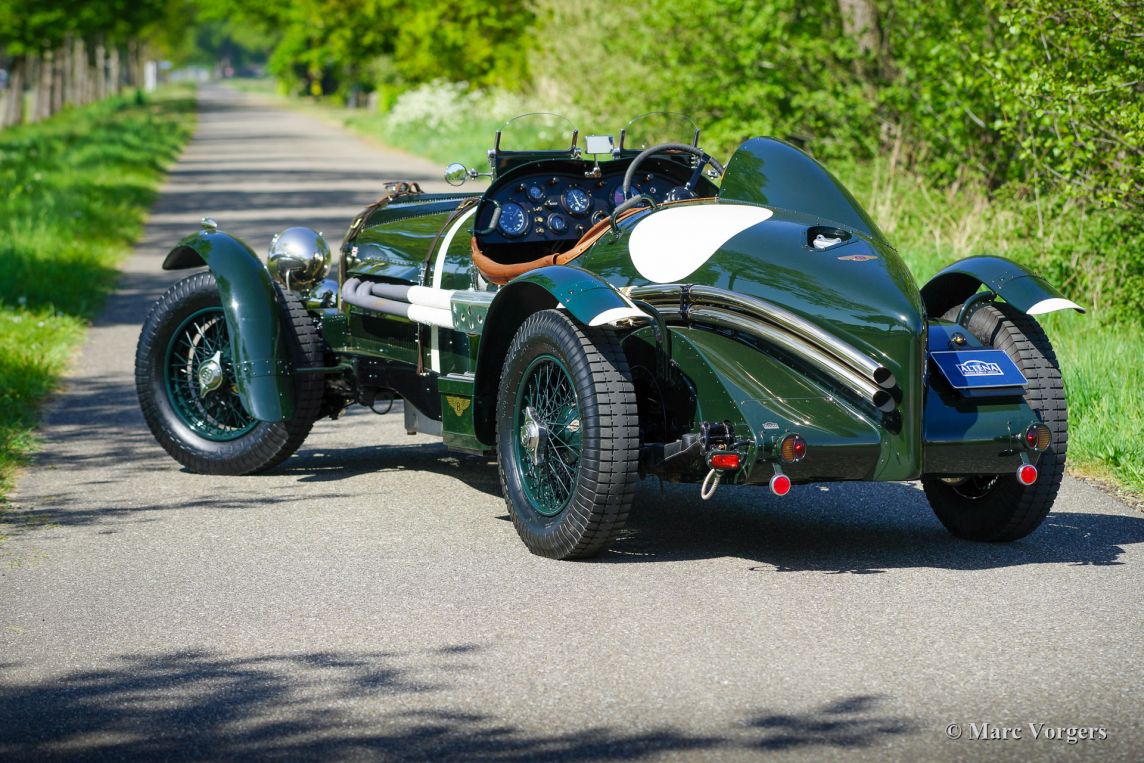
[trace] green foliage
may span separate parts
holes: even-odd
[[[520,38],[532,25],[533,13],[527,4],[514,2],[490,3],[471,0],[424,0],[409,4],[392,17],[396,27],[393,58],[396,71],[411,83],[429,82],[446,75],[449,79],[479,85],[496,85],[515,90],[520,90],[527,80],[526,50]]]
[[[369,84],[364,81],[365,64],[389,50],[393,33],[392,16],[397,3],[393,0],[298,0],[283,8],[280,29],[282,37],[270,59],[271,70],[295,92],[319,95],[335,93],[344,94]]]
[[[382,89],[390,100],[403,89],[444,77],[477,85],[490,84],[519,88],[526,84],[526,51],[520,42],[532,24],[532,12],[525,3],[486,3],[474,0],[295,0],[267,9],[251,0],[198,0],[200,19],[226,22],[234,27],[259,30],[275,41],[269,67],[288,92],[310,95],[337,95],[342,97]]]
[[[1074,187],[1077,195],[1090,196],[1109,204],[1144,205],[1144,40],[1141,36],[1142,6],[1133,0],[1090,0],[1081,3],[1062,0],[1024,0],[1007,5],[997,4],[998,20],[1005,31],[986,67],[998,87],[1001,117],[999,130],[1006,143],[1018,147],[1014,164],[1023,168],[1023,175],[1043,186],[1062,184]]]
[[[754,135],[775,135],[809,143],[821,155],[842,155],[857,150],[868,155],[876,149],[878,131],[869,129],[877,105],[850,70],[854,47],[838,35],[839,15],[834,0],[778,0],[766,4],[744,0],[695,0],[690,3],[656,0],[623,6],[599,0],[539,0],[533,68],[538,92],[580,110],[586,122],[605,124],[603,120],[655,110],[677,111],[692,115],[704,129],[707,144],[725,150]],[[552,44],[556,40],[575,40],[577,44]]]
[[[87,321],[97,313],[116,281],[118,264],[136,238],[166,164],[173,160],[192,131],[194,101],[184,92],[166,94],[141,106],[123,97],[63,113],[47,121],[0,132],[0,500],[6,491],[13,468],[30,452],[38,403],[51,391],[84,332]]]
[[[203,19],[188,28],[177,56],[182,63],[192,63],[207,66],[222,63],[240,71],[255,63],[264,64],[278,41],[277,35],[268,35],[262,31],[232,20],[212,19]]]
[[[1140,4],[1131,0],[1021,0],[1017,2],[938,0],[928,4],[886,3],[888,64],[894,72],[879,85],[885,116],[906,132],[918,166],[944,182],[964,176],[966,167],[996,187],[1015,181],[1044,191],[1060,187],[1079,199],[1110,205],[1139,207],[1144,201],[1144,52],[1139,32],[1143,17]]]
[[[726,150],[750,135],[768,134],[795,140],[823,158],[871,157],[896,148],[905,164],[941,185],[982,179],[995,190],[1011,181],[1044,194],[1060,187],[1085,202],[1134,207],[1144,204],[1144,51],[1139,32],[1144,16],[1135,0],[936,0],[928,3],[882,0],[877,4],[879,44],[864,52],[846,27],[837,0],[751,2],[747,0],[696,0],[685,4],[661,0],[619,7],[605,0],[538,0],[534,70],[537,89],[593,116],[657,109],[679,110],[696,116],[707,130],[708,142]],[[576,46],[550,43],[575,38]]]
[[[0,42],[10,55],[21,55],[31,52],[47,50],[59,45],[69,33],[85,37],[101,36],[114,45],[142,35],[166,42],[175,34],[180,23],[190,21],[190,16],[184,3],[170,0],[0,0]]]

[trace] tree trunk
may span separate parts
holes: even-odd
[[[33,115],[33,121],[45,120],[51,113],[51,102],[53,87],[53,81],[55,69],[54,60],[54,51],[47,50],[37,55],[37,64],[38,74]]]
[[[143,86],[143,68],[141,46],[137,39],[128,42],[128,59],[129,85],[140,90]]]
[[[90,68],[86,43],[82,37],[77,37],[73,46],[73,64],[72,75],[74,80],[73,91],[76,104],[81,105],[88,103],[90,99],[89,78]]]
[[[118,95],[122,86],[121,77],[121,52],[118,47],[114,47],[110,53],[108,64],[108,73],[109,95]]]
[[[879,51],[881,46],[881,36],[878,24],[877,10],[873,0],[837,0],[845,35],[854,41],[859,51],[864,55]]]
[[[104,44],[103,37],[97,38],[94,50],[94,98],[98,100],[102,100],[108,97],[107,78],[107,52]]]
[[[64,108],[64,89],[67,84],[67,57],[62,49],[57,51],[54,57],[55,65],[55,71],[51,76],[51,109],[48,113],[49,118]]]
[[[9,72],[4,109],[1,119],[0,126],[5,127],[16,125],[23,122],[24,114],[24,76],[26,65],[25,56],[15,56],[10,60]]]
[[[66,104],[70,102],[73,64],[71,34],[65,36],[63,43],[54,53],[55,71],[53,75],[52,110],[53,114],[57,112]]]
[[[61,84],[60,102],[61,106],[66,105],[73,106],[79,104],[79,95],[80,77],[76,76],[79,63],[75,39],[69,34],[65,38],[59,54],[61,74]]]

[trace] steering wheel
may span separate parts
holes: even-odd
[[[633,159],[626,172],[623,180],[622,193],[625,198],[629,197],[632,183],[639,165],[647,158],[652,155],[669,151],[684,152],[697,157],[698,161],[691,176],[685,185],[675,187],[668,193],[667,201],[695,198],[694,188],[700,179],[703,168],[709,163],[720,176],[724,171],[723,165],[704,151],[695,146],[678,143],[665,143],[652,146],[642,151]]]

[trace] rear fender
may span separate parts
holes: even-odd
[[[1069,308],[1084,314],[1085,309],[1064,297],[1062,293],[1041,277],[1005,258],[993,256],[975,256],[958,261],[939,272],[920,291],[929,317],[939,317],[964,302],[984,285],[1016,308],[1030,315],[1037,315]]]
[[[579,323],[590,326],[610,326],[621,320],[633,318],[649,318],[624,295],[599,276],[579,268],[554,265],[529,271],[500,288],[489,308],[479,345],[475,383],[474,422],[478,439],[487,444],[494,443],[496,400],[501,372],[510,343],[518,330],[528,316],[545,309],[562,308]]]
[[[262,262],[244,242],[223,232],[203,230],[181,241],[166,257],[162,267],[168,270],[181,269],[206,265],[216,278],[227,324],[239,395],[247,411],[257,419],[270,422],[288,420],[294,413],[294,381],[280,321],[281,312],[272,278]]]

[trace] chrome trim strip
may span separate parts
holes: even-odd
[[[896,404],[890,392],[882,388],[800,337],[759,320],[724,309],[708,307],[693,307],[685,311],[678,307],[666,307],[659,310],[667,320],[682,320],[741,331],[793,354],[841,383],[862,399],[880,410],[887,412],[894,410]]]
[[[639,298],[654,304],[668,300],[680,305],[685,289],[689,303],[703,304],[740,310],[790,332],[835,358],[879,387],[890,389],[897,385],[892,372],[863,353],[830,334],[815,324],[771,302],[758,298],[704,285],[664,284],[632,287],[629,292],[633,298]]]

